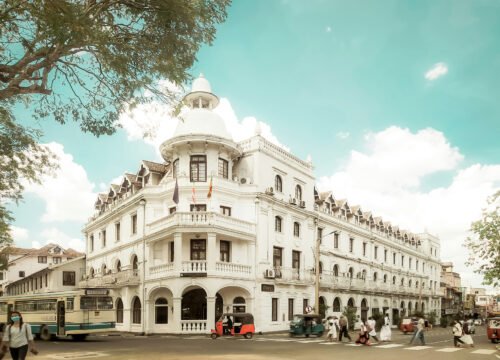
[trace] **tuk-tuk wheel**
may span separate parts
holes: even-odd
[[[317,336],[318,337],[322,337],[323,336],[323,332],[319,332]]]
[[[244,336],[246,339],[251,339],[253,335],[251,332],[247,332],[249,333],[245,333]]]
[[[309,336],[309,334],[305,334],[305,337],[308,338]]]
[[[217,334],[216,333],[212,333],[211,336],[211,337],[213,340],[217,339]]]

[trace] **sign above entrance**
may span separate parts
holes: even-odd
[[[274,292],[275,290],[274,285],[270,284],[261,284],[261,291],[264,292]]]
[[[192,272],[187,272],[189,273],[180,273],[180,277],[207,277],[207,273],[205,272],[200,272],[196,273]]]
[[[105,289],[86,289],[85,292],[86,295],[108,295],[109,290]]]

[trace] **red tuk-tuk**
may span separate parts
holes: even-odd
[[[499,341],[500,337],[500,317],[495,317],[487,319],[487,333],[488,339],[490,339],[492,343],[496,343]]]
[[[400,330],[405,334],[409,332],[413,332],[415,329],[417,325],[418,321],[416,318],[403,318],[400,325]]]
[[[211,329],[211,338],[215,339],[220,336],[243,336],[247,339],[251,339],[255,332],[254,319],[252,314],[248,313],[224,313],[219,320],[215,323],[215,329]]]

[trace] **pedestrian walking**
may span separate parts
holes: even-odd
[[[36,355],[38,352],[34,345],[33,336],[31,331],[31,327],[28,323],[24,323],[22,317],[21,313],[17,311],[13,311],[10,316],[9,323],[5,328],[1,349],[2,358],[9,348],[12,360],[25,360],[28,350]]]
[[[461,340],[461,338],[463,334],[463,329],[461,325],[458,321],[453,321],[452,326],[452,331],[454,338],[454,346],[456,347],[460,347],[460,343],[465,345],[464,341]]]
[[[348,339],[349,342],[353,341],[352,340],[348,332],[348,322],[347,318],[343,315],[342,315],[339,320],[340,329],[339,336],[339,342],[342,342],[342,338],[343,336]]]
[[[391,339],[392,333],[391,335],[390,321],[389,316],[386,314],[384,318],[384,324],[381,329],[380,334],[380,340],[383,342],[387,341],[391,341]]]
[[[376,327],[376,321],[372,318],[374,317],[369,317],[369,320],[367,321],[367,325],[369,333],[368,333],[370,337],[374,339],[378,344],[379,340],[377,336]]]
[[[361,344],[363,345],[370,346],[371,345],[369,339],[370,337],[368,329],[365,321],[361,320],[359,325],[360,327],[358,335],[358,339],[356,341],[357,344]]]
[[[423,318],[420,318],[417,323],[417,327],[416,325],[417,330],[415,331],[413,336],[410,342],[411,345],[416,338],[420,340],[421,344],[421,345],[425,345],[425,339],[424,334],[425,326],[425,322]]]
[[[329,327],[328,336],[328,340],[331,342],[338,339],[338,335],[337,326],[335,322],[336,317],[330,317],[328,321]]]

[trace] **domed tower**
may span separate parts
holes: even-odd
[[[218,105],[219,101],[218,97],[212,93],[210,82],[201,74],[192,84],[192,90],[183,99],[184,103],[189,107],[189,111],[181,118],[174,133],[173,137],[161,144],[160,151],[164,159],[173,164],[174,177],[189,178],[189,182],[206,182],[210,176],[231,179],[232,160],[241,156],[241,151],[226,128],[224,121],[213,109]],[[200,170],[204,174],[193,176],[193,157],[196,157],[196,161],[201,161]],[[220,171],[221,167],[225,170]]]

